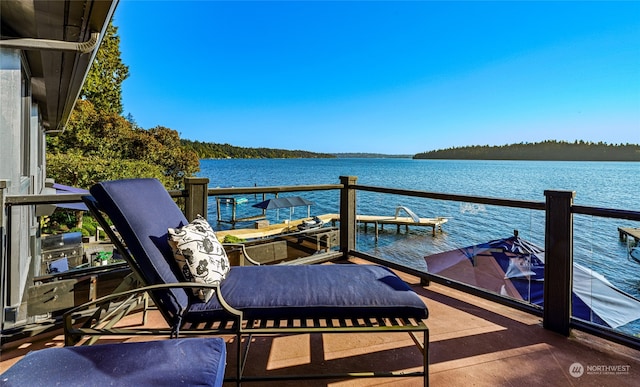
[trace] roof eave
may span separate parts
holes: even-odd
[[[35,40],[77,44],[78,50],[43,49],[39,44],[27,44],[22,48],[27,68],[31,75],[34,102],[38,105],[46,131],[62,131],[69,119],[95,56],[117,6],[119,0],[87,0],[83,1],[69,0],[51,1],[29,0],[18,0],[9,2],[2,2],[3,41],[8,42],[7,38],[14,40]],[[87,53],[85,42],[93,43],[92,36],[95,32],[99,34],[95,47]]]

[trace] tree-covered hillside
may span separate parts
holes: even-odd
[[[615,145],[601,142],[597,143],[578,141],[572,143],[550,140],[537,143],[523,143],[498,146],[474,146],[450,148],[416,154],[413,159],[468,159],[491,160],[533,160],[568,161],[640,161],[640,145],[634,144],[623,144]]]
[[[316,153],[299,150],[290,150],[263,148],[246,148],[234,146],[227,144],[208,143],[183,139],[181,141],[182,146],[195,152],[200,159],[215,158],[335,158],[335,156],[330,154]]]
[[[82,188],[87,188],[99,181],[135,177],[153,177],[158,179],[169,189],[180,187],[185,176],[191,176],[199,170],[199,161],[195,153],[181,146],[178,131],[160,126],[147,130],[139,127],[129,119],[122,117],[122,82],[128,77],[128,67],[122,62],[116,26],[110,23],[75,107],[64,131],[56,136],[48,136],[46,149],[47,177],[52,178],[57,182]]]

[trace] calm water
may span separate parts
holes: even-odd
[[[202,160],[200,176],[210,178],[210,187],[239,187],[322,184],[336,184],[343,175],[357,176],[358,184],[446,193],[544,202],[544,190],[570,190],[576,192],[574,203],[589,206],[640,211],[640,163],[591,162],[484,161],[387,159],[263,159],[259,160]],[[445,216],[450,219],[444,226],[444,233],[432,237],[430,229],[411,228],[407,234],[403,229],[399,235],[394,227],[387,227],[376,243],[372,229],[358,232],[358,249],[417,268],[426,268],[422,256],[510,236],[517,229],[522,237],[544,247],[544,215],[542,211],[526,210],[358,192],[357,197],[357,213],[371,215],[394,215],[397,205],[407,206],[421,217]],[[629,261],[626,244],[619,241],[617,227],[640,227],[638,222],[575,215],[574,232],[574,259],[599,272],[624,291],[640,298],[640,265]],[[338,193],[333,191],[299,193],[316,204],[311,209],[311,214],[338,213]],[[249,202],[238,206],[238,217],[257,215],[259,210],[250,206],[263,199],[249,195]],[[270,221],[288,219],[289,210],[268,213]],[[209,219],[214,225],[217,218],[215,200],[211,198]],[[306,216],[306,208],[297,208],[293,218]],[[221,208],[223,218],[231,218],[231,207]]]

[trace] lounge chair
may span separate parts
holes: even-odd
[[[188,221],[160,182],[154,179],[132,179],[103,182],[93,186],[85,202],[105,229],[110,230],[102,214],[107,214],[123,239],[121,243],[112,235],[117,247],[139,277],[166,321],[170,329],[163,333],[171,335],[235,334],[237,339],[237,369],[234,381],[274,380],[265,376],[248,376],[243,374],[249,343],[248,339],[243,353],[241,346],[242,339],[253,334],[268,335],[303,333],[408,332],[422,351],[423,371],[413,373],[363,373],[331,374],[277,377],[278,379],[355,377],[364,376],[424,376],[424,384],[428,385],[428,329],[424,321],[428,315],[426,305],[400,278],[387,268],[375,265],[335,264],[331,265],[286,265],[240,266],[232,267],[221,282],[212,284],[185,282],[168,241],[168,229],[187,225]],[[84,335],[131,334],[130,329],[117,329],[99,322],[78,327],[73,319],[86,304],[65,314],[65,336],[69,345],[77,342]],[[185,288],[215,289],[215,296],[205,303]],[[134,294],[138,289],[96,300],[91,304],[104,306],[106,302]],[[137,333],[158,334],[157,330],[143,330]],[[423,333],[422,342],[416,335],[417,331]],[[98,321],[97,316],[90,321]]]
[[[89,346],[47,348],[30,352],[0,376],[0,386],[66,386],[128,386],[222,386],[226,362],[226,344],[221,338],[182,338],[184,339],[95,345]]]

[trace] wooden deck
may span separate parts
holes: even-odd
[[[640,379],[640,352],[575,330],[568,338],[544,329],[538,317],[434,283],[426,288],[419,279],[403,273],[398,274],[411,286],[429,307],[430,347],[430,385],[434,387],[469,386],[637,386]],[[420,353],[408,335],[399,333],[381,333],[362,335],[349,335],[339,334],[311,335],[255,336],[245,372],[249,375],[261,374],[276,375],[312,372],[339,372],[343,370],[357,368],[362,364],[379,364],[381,369],[410,372],[420,366]],[[247,383],[247,385],[262,387],[320,387],[421,386],[421,378],[408,378],[370,379],[364,378],[351,380],[307,381]],[[4,345],[0,357],[0,374],[30,351],[64,345],[62,331],[57,331]],[[151,336],[137,337],[115,337],[103,337],[98,344],[168,338]],[[233,376],[235,369],[235,346],[232,337],[224,337],[229,342],[227,372]],[[167,327],[158,311],[150,311],[146,327]],[[135,314],[122,321],[123,326],[141,324],[141,314]]]

